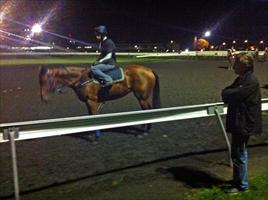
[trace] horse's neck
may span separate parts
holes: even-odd
[[[74,87],[77,83],[81,81],[82,78],[86,76],[86,70],[85,68],[75,67],[67,67],[63,69],[65,70],[59,71],[59,73],[57,75],[64,83],[70,87]]]

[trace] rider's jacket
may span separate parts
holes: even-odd
[[[110,39],[104,39],[100,44],[99,48],[100,52],[100,57],[99,55],[98,61],[105,57],[107,54],[112,53],[112,54],[111,58],[103,61],[100,63],[106,64],[115,65],[116,61],[116,57],[115,52],[116,48],[114,42]]]

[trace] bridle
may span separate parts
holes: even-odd
[[[52,69],[47,69],[46,73],[45,74],[47,77],[48,88],[50,92],[55,92],[55,91],[60,93],[64,93],[63,92],[62,90],[68,85],[66,84],[58,84],[56,79],[52,71],[50,70]],[[93,79],[90,79],[83,82],[80,82],[74,85],[73,88],[76,89],[80,89],[84,87],[88,84],[94,81]],[[67,74],[69,73],[67,69],[63,68],[61,69],[64,69],[67,73]]]
[[[91,79],[81,82],[80,82],[73,87],[76,89],[80,89],[84,87],[88,84],[92,82],[93,82],[93,78],[88,77]],[[87,67],[86,70],[87,68],[87,74],[90,73],[90,68]]]
[[[90,83],[93,82],[93,79],[89,79],[89,80],[83,82],[79,82],[79,83],[75,85],[75,89],[80,89]]]

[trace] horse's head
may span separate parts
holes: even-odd
[[[47,102],[48,100],[49,94],[55,92],[55,91],[57,88],[58,83],[56,77],[55,79],[55,74],[53,69],[46,68],[42,66],[39,69],[39,77],[40,91],[41,99],[43,102]]]
[[[67,86],[73,89],[75,89],[77,84],[81,82],[84,79],[88,79],[87,68],[75,67],[64,67],[46,68],[42,66],[39,69],[39,79],[40,89],[41,99],[43,102],[47,102],[50,93],[54,93],[55,91],[59,91],[65,86]]]

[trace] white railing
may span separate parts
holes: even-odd
[[[70,134],[82,132],[98,130],[142,124],[162,122],[189,119],[203,117],[207,117],[215,115],[213,112],[209,112],[211,108],[221,108],[221,113],[226,113],[226,109],[223,109],[223,103],[213,103],[209,104],[166,108],[141,111],[137,111],[118,113],[97,115],[89,116],[75,117],[55,119],[31,121],[11,123],[4,123],[0,124],[0,143],[9,141],[8,136],[6,131],[11,128],[19,128],[19,136],[14,140],[36,139],[34,138],[48,137],[52,136]]]
[[[227,51],[183,51],[181,52],[131,52],[119,52],[115,53],[118,55],[125,56],[136,56],[137,58],[148,57],[177,57],[184,56],[182,57],[189,56],[203,56],[222,57],[227,56]],[[93,52],[4,52],[0,52],[0,56],[32,56],[61,56],[88,56],[99,55],[99,53]],[[259,55],[263,55],[265,51],[259,51]],[[239,52],[254,52],[252,51],[236,51]]]
[[[15,196],[16,200],[19,200],[19,186],[16,153],[16,149],[15,140],[23,140],[32,139],[62,135],[71,134],[104,129],[144,124],[189,119],[205,117],[217,116],[227,144],[229,156],[230,165],[232,165],[230,155],[230,144],[220,115],[226,114],[227,110],[223,103],[215,103],[198,105],[166,108],[143,111],[138,111],[98,115],[55,119],[10,123],[4,123],[0,124],[0,143],[10,141],[11,147],[12,160]],[[262,110],[264,111],[268,110],[268,99],[262,99]]]
[[[222,114],[226,114],[226,108],[223,103],[215,103],[198,105],[175,107],[166,108],[149,110],[126,112],[118,113],[87,116],[63,118],[43,120],[28,121],[24,122],[6,123],[0,123],[0,143],[9,141],[8,137],[7,130],[13,128],[19,128],[19,136],[14,140],[20,140],[33,139],[37,138],[55,136],[90,131],[121,127],[143,124],[162,122],[197,118],[215,116],[214,110],[216,109]],[[262,99],[262,110],[268,110],[268,99]]]

